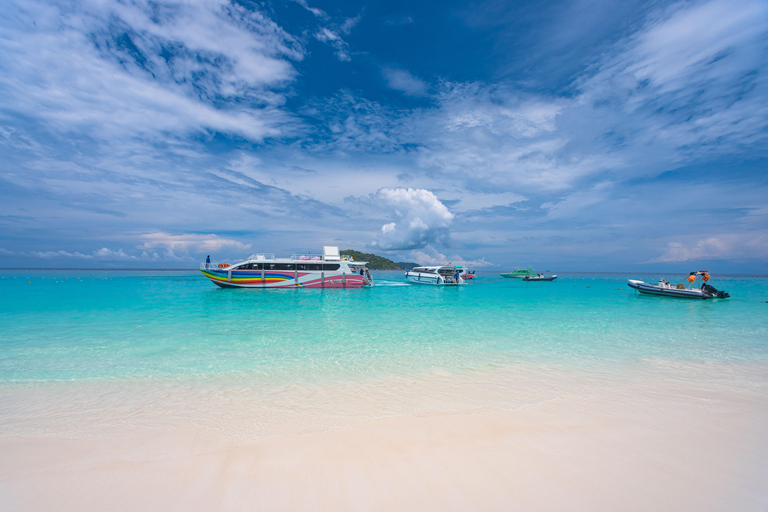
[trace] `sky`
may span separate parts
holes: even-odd
[[[209,253],[214,261],[236,261],[258,251],[287,256],[335,245],[422,264],[462,263],[483,270],[524,267],[580,271],[663,271],[768,272],[768,3],[764,0],[651,1],[390,1],[375,2],[176,0],[4,0],[0,15],[0,267],[59,268],[195,268]]]

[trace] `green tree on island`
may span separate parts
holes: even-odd
[[[357,261],[368,261],[368,268],[372,270],[400,270],[417,266],[417,263],[403,262],[395,262],[389,259],[374,254],[361,252],[354,250],[346,249],[339,252],[343,256],[351,257]]]

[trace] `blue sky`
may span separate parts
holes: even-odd
[[[477,268],[508,268],[525,265],[565,270],[686,270],[706,267],[719,272],[767,272],[768,260],[768,2],[750,0],[661,2],[554,1],[532,2],[272,2],[100,0],[74,1],[5,0],[0,17],[0,267],[193,267],[208,254],[227,261],[259,251],[288,255],[332,244],[422,263],[465,262]]]

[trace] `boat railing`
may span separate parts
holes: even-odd
[[[231,265],[227,263],[212,262],[208,263],[200,263],[200,270],[225,270],[231,266]]]
[[[257,253],[249,256],[247,260],[249,261],[254,260],[260,261],[265,260],[272,260],[276,259],[274,253]]]

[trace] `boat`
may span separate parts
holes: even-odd
[[[714,287],[708,284],[710,277],[709,273],[705,269],[697,272],[691,272],[686,281],[693,284],[697,277],[701,277],[700,286],[696,287],[686,288],[684,283],[673,285],[666,279],[660,279],[657,285],[651,284],[638,280],[629,280],[628,285],[641,293],[646,294],[695,299],[730,298],[730,294],[718,290]]]
[[[416,267],[405,272],[406,280],[411,283],[442,286],[451,285],[461,285],[465,284],[465,280],[461,276],[461,268],[451,265],[445,266],[430,266]]]
[[[525,281],[554,281],[557,277],[557,275],[545,276],[542,274],[537,274],[539,275],[531,276],[527,276],[523,277],[524,282]]]
[[[503,277],[508,278],[523,278],[527,276],[535,276],[538,274],[533,271],[532,267],[525,269],[517,269],[512,272],[504,273],[499,274]]]
[[[460,272],[460,277],[466,281],[467,280],[472,280],[476,278],[475,271],[473,270],[464,269],[461,265],[456,267]]]
[[[354,261],[340,256],[338,247],[325,246],[322,254],[295,254],[288,258],[275,258],[274,254],[265,253],[253,254],[243,261],[235,264],[221,263],[216,264],[207,262],[201,265],[200,271],[213,283],[223,288],[360,288],[374,285],[365,261]]]

